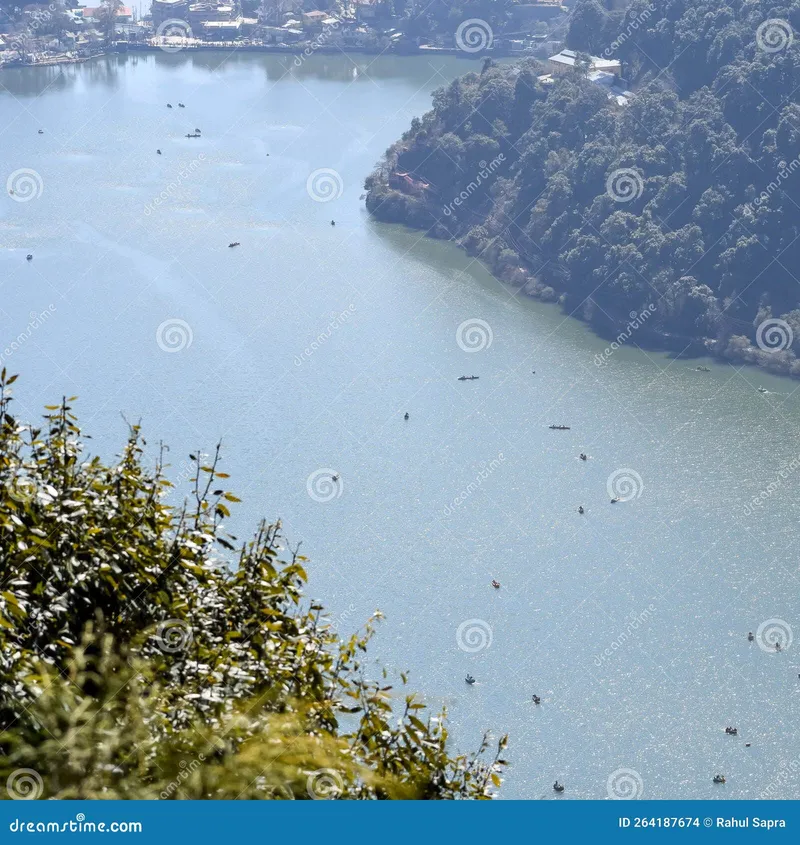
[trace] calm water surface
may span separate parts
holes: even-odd
[[[75,67],[5,71],[0,79],[1,177],[27,167],[42,177],[42,196],[23,204],[8,196],[0,204],[0,323],[3,345],[25,334],[3,363],[20,374],[17,411],[31,420],[63,394],[79,394],[78,411],[96,450],[109,457],[124,440],[126,418],[141,419],[150,440],[170,443],[174,475],[187,478],[187,452],[223,441],[231,486],[244,500],[232,523],[241,534],[262,515],[282,518],[289,538],[312,558],[311,592],[325,601],[344,633],[359,627],[376,607],[386,613],[373,653],[392,669],[410,668],[412,684],[433,706],[448,705],[455,745],[472,751],[485,729],[511,733],[506,798],[551,798],[554,778],[568,784],[563,798],[607,798],[609,776],[625,768],[646,797],[722,798],[799,797],[800,642],[771,654],[745,638],[761,626],[800,637],[796,474],[777,475],[800,451],[796,384],[713,364],[711,373],[692,372],[690,363],[623,347],[599,368],[594,359],[608,345],[554,308],[513,296],[454,246],[370,221],[360,200],[364,178],[389,144],[430,105],[431,91],[473,66],[458,59],[313,57],[297,68],[285,57],[132,55]],[[327,203],[310,198],[306,180],[318,169],[335,170],[342,194]],[[469,353],[456,343],[459,325],[477,319],[489,324],[492,345]],[[191,328],[191,345],[169,354],[157,343],[158,326],[176,319]],[[342,475],[331,502],[312,499],[306,482],[318,469]],[[607,479],[622,469],[639,497],[610,506]],[[186,344],[187,328],[162,329],[162,346]],[[28,330],[30,315],[51,308],[46,322]],[[330,494],[326,478],[312,490],[318,499]],[[710,783],[718,770],[728,776],[724,788]],[[549,431],[550,422],[571,425],[571,431]],[[739,726],[739,738],[725,736],[725,725]]]

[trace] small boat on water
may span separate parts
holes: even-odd
[[[187,133],[186,137],[189,138],[196,138],[201,137],[201,133]]]
[[[718,784],[725,784],[726,780],[725,776],[720,774],[716,774],[713,778],[713,783]]]
[[[587,455],[585,453],[581,453],[579,456],[579,459],[583,461],[587,461],[588,459]]]
[[[232,242],[227,246],[230,248],[236,247],[240,245],[240,242]]]
[[[565,787],[564,786],[564,785],[560,783],[556,780],[554,784],[553,783],[553,788],[555,792],[560,793],[564,792]]]
[[[157,154],[161,155],[162,153],[160,149],[157,149]]]
[[[579,506],[578,511],[579,514],[583,515],[585,512],[585,510],[583,506]]]
[[[541,697],[535,694],[532,697],[532,701],[535,705],[539,705],[541,702]]]
[[[479,377],[474,375],[470,376],[462,376],[457,379],[460,381],[475,380],[479,379]]]
[[[492,580],[491,584],[495,589],[499,589],[501,586],[500,582],[496,581],[497,580]]]
[[[610,503],[614,504],[620,501],[620,499],[619,497],[615,497],[610,500]]]
[[[755,637],[752,632],[749,632],[747,638],[749,642],[753,642],[755,639]]]
[[[570,426],[560,425],[550,425],[549,428],[553,430],[570,430]]]
[[[33,254],[27,254],[26,259],[28,261],[34,260],[33,259]]]
[[[762,387],[758,387],[757,389],[759,393],[764,394],[768,393],[768,390]]]
[[[696,369],[697,372],[709,372],[711,371],[709,367],[702,366],[698,366]]]
[[[181,108],[185,108],[185,105],[182,103],[178,103],[178,106]]]
[[[476,679],[468,673],[465,678],[466,683],[470,685],[472,685],[476,683]]]
[[[725,729],[725,733],[729,735],[736,736],[738,735],[738,728],[734,727],[726,727]]]
[[[201,132],[202,131],[198,128],[195,128],[195,133],[200,134]]]
[[[38,134],[44,134],[43,130],[41,129],[39,129],[38,132]]]
[[[167,103],[167,108],[172,108],[172,105],[169,103]]]

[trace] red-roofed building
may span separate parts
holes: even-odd
[[[116,9],[115,18],[118,23],[131,23],[133,18],[131,7],[122,6]],[[84,18],[89,18],[100,19],[104,11],[102,7],[85,7],[80,10]]]

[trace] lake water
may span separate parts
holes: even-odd
[[[800,641],[798,546],[797,474],[789,466],[799,453],[797,384],[712,363],[710,373],[692,371],[697,364],[624,346],[596,365],[608,344],[556,309],[515,295],[454,246],[371,221],[361,200],[364,178],[384,151],[429,104],[432,90],[477,64],[454,58],[314,56],[296,67],[290,57],[220,54],[117,56],[81,66],[4,71],[0,79],[3,181],[19,170],[35,170],[0,205],[0,323],[3,347],[23,335],[3,364],[19,373],[16,413],[33,421],[44,405],[71,393],[93,449],[109,457],[125,440],[125,421],[141,419],[149,441],[169,443],[174,476],[187,479],[187,453],[222,440],[231,487],[243,500],[231,524],[241,534],[263,516],[282,519],[289,538],[311,558],[311,593],[325,602],[343,633],[353,631],[378,607],[386,614],[372,652],[393,670],[409,668],[411,683],[434,706],[448,706],[455,746],[471,752],[485,729],[511,734],[505,798],[551,798],[556,777],[568,785],[562,798],[605,798],[628,787],[650,798],[800,797]],[[618,472],[636,497],[610,506],[609,479]],[[326,181],[308,177],[326,169],[334,199],[319,203]],[[766,647],[775,635],[784,644],[781,654]],[[724,787],[710,782],[717,771],[728,776]]]

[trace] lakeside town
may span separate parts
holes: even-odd
[[[484,3],[486,20],[476,17],[463,21],[446,5],[417,5],[415,0],[336,0],[329,6],[325,0],[234,0],[219,2],[179,0],[153,0],[149,14],[138,15],[136,9],[117,0],[105,0],[98,6],[82,6],[69,0],[57,0],[48,4],[31,4],[20,7],[0,3],[0,67],[82,62],[106,53],[139,50],[226,49],[297,53],[350,51],[372,53],[391,52],[405,54],[432,52],[484,56],[532,55],[544,59],[561,46],[569,10],[557,0],[509,5]]]

